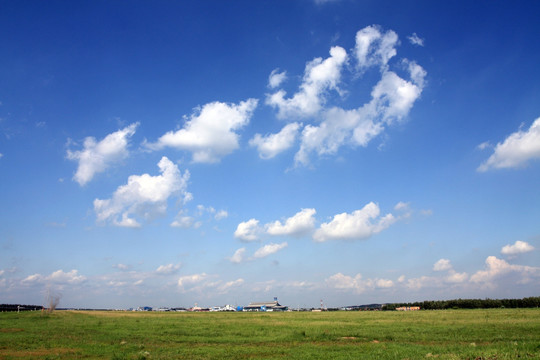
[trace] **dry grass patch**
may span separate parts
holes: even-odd
[[[2,328],[4,329],[0,329],[0,333],[11,333],[22,332],[25,330],[21,328]]]
[[[63,348],[43,348],[39,349],[16,350],[12,349],[0,349],[0,358],[33,358],[37,359],[46,357],[47,356],[57,356],[74,355],[80,351],[79,349]]]

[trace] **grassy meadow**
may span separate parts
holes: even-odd
[[[0,359],[248,359],[357,359],[361,358],[380,359],[540,359],[540,309],[491,309],[487,310],[456,310],[401,312],[240,313],[182,313],[57,311],[49,315],[38,312],[0,313]]]

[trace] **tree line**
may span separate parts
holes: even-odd
[[[32,305],[12,304],[0,304],[0,312],[4,312],[25,311],[29,311],[42,310],[43,306],[36,305]]]
[[[383,310],[394,310],[400,307],[413,307],[417,306],[424,310],[464,309],[477,309],[500,308],[531,308],[540,307],[540,297],[527,297],[522,299],[463,299],[447,300],[425,301],[409,303],[391,303],[383,305]]]

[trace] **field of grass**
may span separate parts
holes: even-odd
[[[383,359],[540,359],[540,309],[493,309],[489,310],[456,310],[404,312],[245,313],[175,313],[58,311],[48,315],[38,312],[0,313],[0,359],[222,359],[358,359],[362,358]]]

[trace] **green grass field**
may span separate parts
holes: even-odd
[[[158,313],[58,311],[50,315],[43,315],[39,312],[0,313],[0,359],[208,359],[357,359],[361,358],[384,359],[491,359],[540,358],[540,309],[494,309],[490,310],[460,310],[401,312],[246,313]]]

